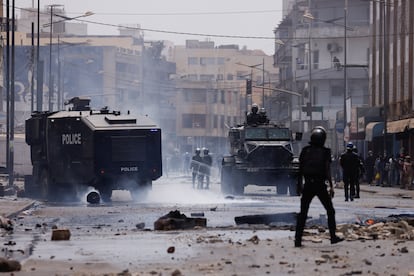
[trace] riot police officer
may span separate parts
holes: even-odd
[[[336,235],[336,228],[335,211],[332,203],[333,191],[333,187],[330,170],[331,154],[331,150],[324,146],[326,138],[326,130],[322,127],[318,126],[312,130],[309,145],[304,147],[300,153],[299,162],[299,179],[298,192],[302,194],[301,201],[300,212],[297,217],[296,231],[295,236],[295,247],[302,247],[302,237],[310,204],[314,196],[317,196],[326,210],[327,211],[328,223],[331,244],[335,244],[344,240]],[[328,181],[330,187],[329,194],[325,182]],[[305,182],[302,189],[302,181],[304,177]]]
[[[200,148],[196,148],[195,153],[195,154],[192,158],[191,162],[190,163],[190,169],[192,172],[192,185],[194,189],[195,187],[195,182],[197,178],[198,180],[199,169],[200,171],[200,166],[202,163],[202,157],[200,156],[201,152]]]
[[[209,189],[210,180],[210,176],[212,163],[212,158],[209,154],[209,150],[207,148],[203,148],[203,152],[202,163],[200,168],[199,183],[199,188],[201,189],[206,188],[204,189]],[[204,188],[204,185],[204,176],[206,180],[206,184]]]
[[[360,161],[358,157],[353,150],[354,146],[352,142],[349,142],[346,147],[346,152],[341,155],[340,160],[340,164],[343,170],[343,179],[344,185],[345,201],[349,200],[353,201],[355,194],[355,188],[359,175],[360,165]]]
[[[247,116],[247,124],[250,125],[258,124],[260,120],[260,114],[258,113],[259,109],[257,104],[253,103],[255,104],[252,104],[251,111]]]

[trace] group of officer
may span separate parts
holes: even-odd
[[[360,188],[359,182],[360,178],[364,172],[364,167],[363,162],[357,153],[356,147],[354,146],[352,142],[349,142],[346,147],[346,151],[340,156],[340,164],[342,168],[343,172],[344,191],[345,197],[345,201],[351,200],[352,202],[356,198],[360,198]]]
[[[196,147],[195,154],[190,163],[190,169],[192,173],[192,184],[193,188],[196,188],[196,180],[197,182],[197,189],[209,189],[210,181],[210,177],[212,162],[212,158],[207,148],[203,148],[203,156],[201,156],[201,149]],[[206,182],[204,187],[204,177]]]

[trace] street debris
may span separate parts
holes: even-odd
[[[174,246],[170,246],[169,248],[168,246],[167,253],[169,253],[171,254],[175,252],[175,247]]]
[[[279,224],[287,225],[291,225],[296,223],[296,213],[294,212],[290,212],[286,213],[267,214],[259,215],[252,215],[235,217],[235,220],[236,224],[263,224],[267,225],[271,224],[273,225],[277,223],[279,226],[283,226]]]
[[[52,241],[65,240],[69,240],[71,235],[70,230],[66,229],[53,229],[52,231],[52,235],[51,239]]]
[[[339,232],[343,235],[345,239],[349,241],[358,240],[392,239],[414,240],[414,226],[412,225],[413,221],[400,220],[398,221],[380,222],[374,223],[370,220],[369,224],[364,225],[354,224],[350,224],[338,225],[337,230]],[[410,226],[409,221],[411,224]]]
[[[13,224],[11,220],[5,217],[1,216],[0,217],[0,228],[3,228],[8,231],[13,230]]]
[[[21,269],[21,265],[18,261],[5,259],[6,258],[0,258],[0,272],[7,272],[20,271]]]
[[[182,214],[177,210],[173,211],[170,211],[168,214],[161,217],[154,222],[154,230],[175,230],[182,229],[180,230],[188,229],[192,229],[195,227],[206,227],[206,222],[207,222],[206,218],[189,218],[183,214]]]

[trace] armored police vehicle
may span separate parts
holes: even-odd
[[[286,195],[289,191],[290,196],[295,196],[299,167],[298,159],[294,152],[294,140],[301,140],[302,134],[297,132],[293,140],[293,134],[289,128],[279,126],[268,122],[268,120],[265,120],[247,124],[238,125],[229,129],[228,137],[230,144],[230,155],[224,157],[222,161],[221,184],[221,189],[224,194],[244,194],[244,188],[249,184],[261,186],[275,186],[277,194],[282,194]]]
[[[25,180],[25,188],[26,194],[52,200],[62,200],[64,195],[73,199],[77,192],[83,190],[87,187],[92,187],[99,191],[101,198],[105,201],[109,201],[113,190],[124,189],[131,191],[132,197],[138,197],[152,186],[152,182],[162,176],[161,139],[161,130],[147,116],[135,117],[129,114],[122,115],[119,111],[110,111],[106,108],[99,110],[92,110],[89,106],[90,100],[76,97],[66,103],[74,106],[66,111],[48,112],[35,112],[26,122],[26,142],[30,147],[33,170],[31,176],[27,176]]]

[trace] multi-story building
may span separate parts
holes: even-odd
[[[177,127],[178,147],[184,151],[191,151],[196,147],[207,147],[214,153],[225,153],[227,145],[226,139],[228,127],[237,124],[244,123],[246,113],[251,103],[255,102],[269,110],[273,107],[268,100],[272,93],[269,89],[277,79],[277,70],[273,66],[272,57],[259,50],[251,50],[241,49],[236,45],[224,45],[216,47],[212,41],[188,40],[185,46],[175,46],[173,57],[177,67],[176,83],[178,91],[176,104],[177,112]],[[251,79],[253,84],[252,96],[246,94],[246,79]]]
[[[371,148],[377,153],[385,152],[389,155],[396,155],[400,153],[414,155],[414,137],[413,133],[414,125],[414,103],[413,99],[414,89],[414,2],[407,0],[382,0],[378,1],[370,1],[371,30],[370,73],[370,90],[371,96],[370,105],[383,108],[383,120],[371,124],[367,131],[367,140],[371,142]]]
[[[343,145],[343,140],[351,140],[350,134],[357,124],[351,118],[351,110],[357,107],[366,107],[369,102],[368,66],[369,58],[369,2],[354,0],[345,1],[341,0],[330,1],[324,0],[297,0],[288,2],[290,11],[283,19],[274,32],[277,40],[283,43],[276,43],[275,64],[280,67],[280,87],[289,90],[299,92],[301,96],[290,95],[291,107],[293,129],[308,132],[314,125],[322,125],[330,130],[331,148],[339,151]],[[344,119],[344,109],[348,114]]]

